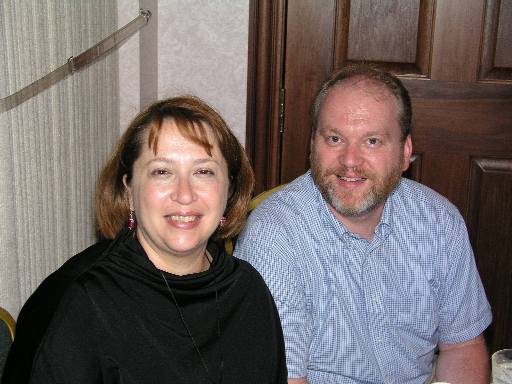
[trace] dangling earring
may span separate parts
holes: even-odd
[[[226,217],[224,216],[223,215],[220,219],[219,224],[220,227],[223,227],[226,221]]]
[[[128,222],[128,228],[129,230],[133,230],[136,228],[136,224],[135,211],[131,210],[130,210]]]

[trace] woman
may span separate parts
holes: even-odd
[[[94,265],[76,279],[68,288],[37,351],[31,375],[31,383],[287,383],[283,340],[278,316],[271,296],[259,274],[245,262],[228,256],[223,251],[222,240],[238,233],[243,223],[253,183],[253,175],[243,149],[220,116],[203,102],[193,97],[180,97],[157,102],[136,117],[121,139],[117,148],[101,174],[97,194],[97,215],[100,232],[107,238],[115,238]]]

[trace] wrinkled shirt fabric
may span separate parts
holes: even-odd
[[[464,220],[453,204],[428,187],[404,178],[387,199],[380,222],[371,241],[349,232],[333,215],[308,172],[269,197],[254,210],[237,242],[235,256],[249,262],[261,273],[270,289],[277,305],[284,333],[289,378],[307,377],[309,384],[350,383],[425,383],[432,371],[434,356],[438,343],[461,343],[479,335],[490,325],[492,314],[477,269]]]

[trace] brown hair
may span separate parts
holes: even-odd
[[[411,101],[407,90],[399,79],[390,73],[381,70],[368,64],[361,63],[347,66],[333,73],[322,85],[314,100],[312,111],[313,125],[313,135],[317,129],[319,111],[320,111],[323,102],[331,89],[345,80],[352,79],[358,77],[377,84],[383,85],[388,92],[396,98],[399,106],[399,114],[398,118],[402,133],[403,142],[410,133],[411,128],[412,114]]]
[[[123,176],[127,175],[127,183],[131,180],[133,173],[133,165],[141,153],[146,137],[148,146],[156,153],[163,120],[172,119],[183,136],[202,146],[210,156],[213,145],[208,139],[207,127],[211,128],[212,133],[227,164],[230,185],[228,199],[225,213],[226,221],[213,235],[215,239],[223,239],[235,236],[243,227],[254,184],[254,175],[244,149],[220,115],[203,101],[193,96],[182,96],[156,102],[137,115],[119,140],[116,148],[100,174],[96,194],[96,218],[100,236],[113,239],[126,223],[129,215],[129,203],[126,189],[123,183]]]

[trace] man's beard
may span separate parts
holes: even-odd
[[[356,217],[364,215],[372,211],[385,202],[387,198],[398,184],[401,178],[402,170],[403,154],[398,160],[387,174],[379,176],[371,172],[358,168],[350,168],[357,176],[366,178],[365,183],[373,183],[370,188],[358,201],[351,203],[349,201],[353,192],[349,190],[344,192],[340,187],[335,186],[336,181],[331,178],[346,174],[347,168],[343,166],[323,170],[319,167],[314,155],[311,158],[312,175],[325,200],[342,216],[349,217]]]

